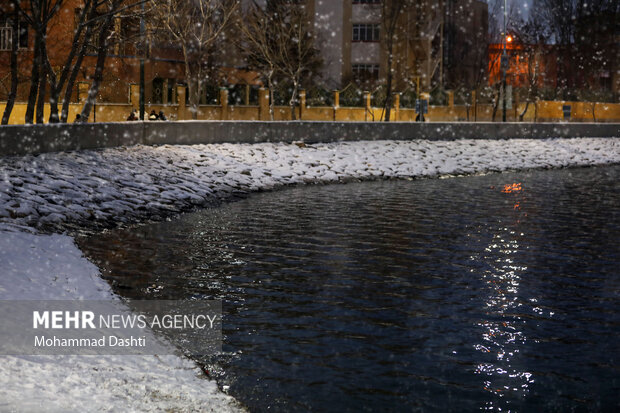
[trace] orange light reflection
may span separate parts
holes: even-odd
[[[522,184],[520,183],[515,183],[511,184],[505,184],[501,192],[504,193],[511,193],[518,192],[522,191]]]

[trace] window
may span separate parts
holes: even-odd
[[[358,42],[377,42],[380,40],[379,35],[379,24],[353,24],[353,41]]]
[[[605,90],[612,90],[612,79],[609,71],[601,71],[599,75],[600,87]]]
[[[167,84],[167,102],[165,103],[173,104],[171,103],[176,103],[175,91],[176,81],[175,79],[168,79]]]
[[[140,52],[139,47],[143,44],[140,32],[140,22],[139,17],[131,16],[120,18],[120,32],[118,36],[118,54],[123,55],[139,55]]]
[[[28,25],[26,22],[22,21],[19,24],[19,48],[28,48]]]
[[[352,71],[355,78],[362,81],[371,80],[378,80],[379,76],[379,64],[352,64]]]
[[[166,79],[157,77],[152,80],[151,97],[150,103],[157,104],[171,104],[178,103],[176,94],[175,89],[177,84],[175,79]]]
[[[9,19],[2,21],[0,19],[0,50],[7,51],[12,50],[12,38],[13,32],[12,21]],[[28,48],[28,27],[27,23],[20,21],[18,28],[18,48]]]
[[[154,78],[152,82],[152,94],[151,103],[159,104],[163,103],[164,99],[163,100],[164,88],[164,79],[160,78]]]
[[[96,11],[94,18],[94,22],[91,34],[88,40],[87,50],[86,54],[98,54],[99,45],[100,31],[102,30],[104,23],[104,19],[102,18],[106,13],[103,11]],[[77,28],[79,17],[80,10],[75,8],[75,23]],[[106,34],[110,36],[114,35],[114,27],[109,27]],[[109,49],[113,51],[110,54],[114,53],[113,49]]]
[[[12,28],[5,25],[9,23],[6,23],[0,27],[0,50],[4,51],[9,50],[11,50],[12,46]]]

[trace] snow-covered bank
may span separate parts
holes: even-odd
[[[281,185],[309,182],[336,182],[340,180],[434,176],[445,174],[464,174],[511,169],[588,165],[620,162],[620,141],[614,138],[536,139],[499,140],[413,141],[367,141],[300,145],[280,143],[197,145],[193,146],[139,146],[91,151],[56,153],[0,159],[0,222],[39,228],[65,228],[68,222],[81,226],[108,225],[159,217],[200,205],[231,194],[272,188]]]
[[[202,377],[202,372],[190,361],[175,355],[152,356],[0,356],[0,411],[35,412],[134,411],[174,411],[185,412],[208,411],[218,412],[239,410],[235,401],[230,397],[220,392],[215,383]],[[70,237],[63,235],[41,235],[13,231],[0,225],[0,299],[50,300],[55,299],[115,299],[109,285],[99,277],[99,270],[83,256]]]
[[[35,231],[42,228],[63,230],[68,225],[89,226],[154,218],[202,204],[239,192],[247,192],[289,184],[389,177],[417,177],[543,167],[620,163],[620,142],[616,139],[588,139],[476,141],[374,141],[303,145],[261,143],[253,145],[229,144],[187,146],[136,147],[18,157],[0,158],[0,299],[90,299],[112,297],[109,286],[99,278],[97,269],[83,257],[71,238],[65,235],[39,235]],[[34,357],[0,357],[0,411],[107,411],[223,411],[235,409],[234,401],[217,390],[214,383],[203,379],[193,363],[178,357],[128,356],[38,356]]]

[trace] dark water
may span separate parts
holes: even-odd
[[[99,235],[80,242],[85,252],[105,269],[105,275],[119,294],[129,297],[223,299],[226,354],[207,362],[218,382],[253,411],[470,411],[479,409],[529,411],[611,411],[619,409],[620,175],[620,166],[604,167],[500,174],[439,180],[389,181],[341,185],[301,187],[250,196],[245,200],[187,215],[173,221]]]

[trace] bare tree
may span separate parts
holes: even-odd
[[[405,10],[405,7],[411,2],[408,0],[387,0],[382,2],[382,21],[383,39],[386,45],[387,57],[386,76],[386,97],[384,105],[385,121],[390,121],[390,117],[393,98],[392,96],[393,80],[394,46],[398,39],[398,23],[401,16]]]
[[[10,90],[3,115],[1,125],[7,125],[13,108],[16,97],[18,84],[18,64],[17,59],[18,59],[19,25],[19,18],[18,5],[14,2],[12,2],[13,12],[13,17],[11,21],[12,29],[10,66],[11,82]]]
[[[59,96],[63,88],[67,85],[67,93],[71,94],[72,83],[67,84],[73,61],[79,50],[79,54],[74,71],[78,71],[86,48],[80,48],[80,38],[84,29],[86,16],[91,16],[97,5],[96,0],[84,0],[77,30],[76,30],[71,48],[58,80],[56,73],[52,68],[47,50],[47,29],[50,22],[63,5],[63,0],[30,0],[26,2],[17,1],[15,4],[20,14],[35,31],[34,54],[31,83],[25,122],[31,124],[36,107],[36,123],[43,123],[43,113],[48,80],[50,87],[50,104],[51,112],[49,122],[59,122],[57,105]],[[65,115],[62,120],[67,120]]]
[[[557,87],[561,90],[564,99],[568,99],[569,88],[573,87],[571,71],[575,69],[572,63],[573,57],[571,51],[574,40],[574,26],[573,21],[575,14],[576,0],[540,0],[539,5],[539,9],[544,17],[546,23],[553,34],[558,53],[557,54]]]
[[[499,8],[497,2],[488,4],[481,8],[475,3],[469,3],[477,7],[460,8],[455,2],[450,2],[445,5],[448,9],[446,13],[448,17],[445,22],[444,29],[444,80],[449,89],[455,89],[465,94],[475,90],[477,96],[488,78],[489,66],[489,47],[490,39],[499,37],[497,21],[492,20],[496,17],[487,10],[491,9],[496,14]],[[497,63],[491,61],[491,66]],[[476,118],[476,112],[474,112],[474,121]]]
[[[208,64],[208,57],[212,53],[218,39],[231,24],[239,5],[238,0],[150,0],[151,6],[150,17],[154,27],[181,46],[185,62],[185,71],[189,92],[189,102],[193,120],[197,119],[200,96],[206,81],[206,75],[209,71]]]
[[[616,0],[536,0],[535,9],[540,10],[549,28],[556,46],[557,86],[561,91],[563,99],[570,99],[579,97],[578,88],[593,88],[592,81],[602,71],[612,74],[617,65],[618,47],[615,39],[620,13],[620,3]]]
[[[19,13],[35,31],[33,62],[30,89],[27,108],[25,118],[25,123],[29,124],[33,123],[35,104],[37,110],[36,119],[37,123],[43,123],[43,111],[45,99],[45,92],[47,83],[48,67],[43,63],[47,57],[47,44],[46,42],[48,25],[50,21],[56,14],[62,5],[64,0],[26,0],[23,5],[22,2],[16,2]]]
[[[74,45],[61,74],[61,81],[59,82],[62,86],[63,80],[63,76],[66,80],[66,84],[61,111],[60,122],[66,123],[68,119],[69,107],[74,86],[82,65],[83,60],[86,54],[90,39],[94,29],[96,10],[95,1],[91,0],[86,1],[79,17],[79,25],[74,36]],[[79,49],[76,54],[74,63],[71,53],[73,53],[77,44],[79,44]],[[66,71],[72,61],[73,63],[68,74]],[[85,31],[81,37],[79,31]],[[50,118],[53,116],[53,111],[51,111]],[[58,92],[62,89],[60,85]]]
[[[315,47],[315,39],[308,15],[304,6],[292,4],[288,1],[281,1],[275,11],[275,22],[278,28],[276,43],[279,54],[277,58],[278,70],[292,83],[293,87],[289,103],[292,121],[296,119],[295,108],[302,81],[310,79],[314,76],[322,64],[319,50]]]
[[[125,11],[132,9],[143,3],[143,1],[131,2],[124,0],[99,0],[96,6],[97,10],[97,15],[93,20],[97,22],[93,30],[97,37],[97,40],[95,45],[97,56],[94,72],[92,76],[92,82],[86,99],[80,115],[81,122],[87,122],[91,111],[96,101],[100,86],[103,80],[103,74],[105,66],[105,62],[110,48],[115,40],[115,34],[113,29],[115,18]],[[100,11],[99,6],[103,7]]]
[[[123,0],[104,0],[106,11],[102,16],[99,16],[100,20],[98,28],[96,45],[97,57],[91,85],[86,99],[80,115],[81,122],[87,122],[91,111],[95,103],[101,82],[103,78],[103,72],[110,44],[111,34],[111,29],[113,25],[115,15],[121,7]]]
[[[83,0],[78,17],[77,24],[72,41],[72,45],[67,56],[60,72],[60,77],[58,78],[54,70],[46,53],[42,53],[41,58],[49,76],[50,86],[50,110],[49,123],[55,123],[61,121],[66,122],[68,110],[68,99],[71,95],[73,87],[73,82],[67,82],[72,79],[71,74],[79,71],[83,58],[86,53],[86,46],[92,30],[97,4],[97,0]],[[67,99],[67,105],[63,104],[63,112],[61,118],[59,118],[58,109],[59,98],[62,91],[66,87],[65,99]]]
[[[252,5],[246,14],[244,20],[239,22],[238,26],[243,34],[243,38],[239,40],[238,44],[245,56],[250,67],[260,73],[266,82],[270,95],[270,103],[269,107],[270,119],[274,121],[274,109],[273,80],[277,70],[279,53],[278,50],[279,45],[277,34],[279,27],[276,21],[276,16],[272,13],[268,13],[254,1]]]
[[[291,114],[291,119],[296,120],[295,108],[298,100],[299,89],[303,83],[313,78],[322,64],[319,51],[315,46],[316,39],[305,6],[288,0],[269,0],[263,8],[254,2],[240,26],[244,36],[240,44],[251,68],[257,70],[267,82],[270,92],[270,116],[273,121],[274,90],[274,80],[279,77],[293,85],[289,102]]]
[[[515,41],[520,52],[521,58],[525,60],[527,65],[526,79],[527,87],[526,105],[523,111],[519,115],[519,120],[522,121],[529,107],[530,103],[534,103],[538,99],[543,67],[542,62],[545,45],[549,37],[549,32],[547,26],[539,14],[532,14],[526,23],[519,19],[513,21],[510,30],[515,36]]]

